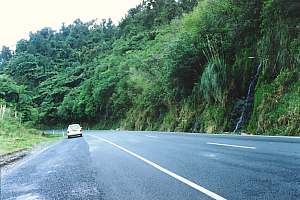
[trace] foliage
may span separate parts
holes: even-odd
[[[1,51],[0,52],[0,64],[5,64],[8,60],[9,62],[9,60],[12,56],[12,51],[8,48],[10,47],[3,46]]]
[[[289,135],[295,135],[300,132],[300,89],[300,75],[299,71],[286,71],[281,72],[274,82],[270,84],[264,84],[260,86],[257,90],[256,95],[254,106],[255,106],[255,111],[249,124],[248,129],[250,131],[261,134],[262,133],[282,135],[282,134]]]
[[[100,128],[121,128],[142,130],[199,131],[217,132],[222,131],[232,131],[243,107],[248,88],[256,72],[257,66],[262,62],[262,69],[255,91],[253,111],[246,114],[252,119],[246,121],[243,130],[260,133],[294,135],[299,134],[299,117],[297,108],[299,99],[298,90],[299,84],[292,75],[299,73],[300,53],[299,16],[298,12],[299,3],[293,0],[249,0],[146,0],[130,10],[117,26],[110,20],[83,22],[78,19],[69,25],[63,24],[59,32],[46,27],[35,33],[31,33],[28,40],[19,40],[15,53],[3,46],[0,56],[1,61],[0,68],[1,77],[4,81],[0,85],[0,99],[14,106],[25,115],[24,120],[33,121],[37,124],[56,126],[77,122]],[[284,124],[290,127],[283,131]]]
[[[299,54],[298,54],[300,46],[299,42],[300,40],[300,30],[299,32],[300,16],[295,14],[294,15],[295,9],[299,8],[299,3],[295,1],[291,0],[286,2],[281,0],[268,0],[264,1],[264,5],[262,11],[262,17],[261,30],[262,36],[259,42],[259,47],[258,52],[262,58],[263,58],[267,61],[264,67],[263,75],[265,80],[268,81],[272,80],[277,77],[281,70],[288,68],[291,69],[299,68]]]
[[[0,75],[0,103],[9,105],[15,108],[18,113],[19,111],[22,115],[22,120],[28,121],[37,119],[36,118],[36,110],[34,109],[34,105],[32,99],[31,92],[27,90],[27,88],[23,85],[19,85],[7,75]]]
[[[0,147],[0,155],[7,153],[13,152],[18,150],[25,149],[29,148],[38,143],[47,141],[51,141],[49,137],[41,134],[38,130],[28,127],[28,125],[21,123],[20,114],[15,112],[15,110],[9,107],[3,107],[4,104],[1,104],[0,107],[0,142],[1,140]],[[54,136],[59,137],[56,135],[52,135]]]

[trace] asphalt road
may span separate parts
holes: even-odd
[[[84,138],[65,139],[39,153],[35,154],[21,162],[1,177],[1,199],[20,199],[25,200],[48,199],[69,199],[126,200],[170,200],[227,199],[300,200],[300,138],[295,138],[232,136],[223,136],[161,133],[149,132],[90,131],[85,133]]]

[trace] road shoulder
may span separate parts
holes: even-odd
[[[45,151],[50,148],[56,145],[62,141],[62,138],[57,138],[55,139],[37,144],[30,148],[18,150],[16,151],[1,155],[0,158],[0,169],[1,177],[2,177],[7,174],[12,170],[17,167],[30,160],[34,157]]]

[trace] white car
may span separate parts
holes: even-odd
[[[71,136],[78,136],[82,137],[83,131],[82,127],[78,124],[71,124],[73,125],[69,125],[67,131],[67,135],[69,139]]]

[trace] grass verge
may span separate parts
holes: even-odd
[[[1,155],[5,154],[24,149],[28,149],[33,147],[35,145],[43,142],[47,142],[56,141],[62,135],[44,135],[42,132],[35,129],[26,127],[22,125],[15,123],[15,121],[10,121],[5,120],[7,121],[0,121],[0,155]]]

